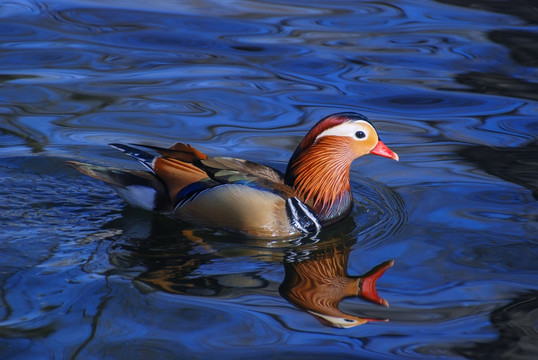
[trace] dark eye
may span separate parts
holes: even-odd
[[[364,132],[362,131],[357,131],[355,134],[355,136],[359,139],[365,138],[366,136]]]

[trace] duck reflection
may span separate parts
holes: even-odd
[[[324,325],[339,328],[348,328],[374,321],[386,321],[386,319],[375,319],[344,313],[339,308],[340,301],[349,297],[357,297],[387,307],[389,303],[377,294],[376,282],[393,263],[392,259],[376,266],[362,276],[352,276],[348,274],[348,259],[357,236],[352,234],[356,226],[352,219],[343,222],[339,231],[327,232],[321,240],[306,244],[311,238],[299,243],[285,242],[271,245],[277,248],[272,248],[265,243],[247,244],[240,241],[231,244],[229,235],[216,236],[211,232],[183,226],[172,220],[158,215],[148,217],[147,212],[126,208],[122,217],[113,220],[105,227],[115,229],[116,238],[107,251],[109,261],[115,268],[114,273],[134,274],[133,283],[142,291],[162,291],[174,294],[197,296],[207,296],[228,298],[248,294],[261,294],[272,296],[277,292],[291,304],[313,316]],[[260,263],[265,264],[283,264],[285,272],[283,281],[279,284],[266,278],[260,269]]]
[[[378,296],[375,284],[387,269],[393,265],[393,260],[387,261],[380,264],[361,276],[350,276],[347,272],[349,254],[351,249],[346,246],[335,245],[328,248],[309,254],[307,259],[284,262],[285,277],[279,289],[281,295],[292,304],[316,317],[322,324],[333,327],[342,328],[348,328],[364,324],[369,321],[375,321],[380,319],[371,319],[344,313],[337,307],[344,298],[357,296],[377,304],[388,307],[388,301]]]
[[[118,269],[131,273],[142,266],[145,270],[134,277],[134,283],[143,291],[162,291],[175,294],[224,297],[263,292],[270,296],[278,290],[281,296],[294,306],[312,315],[324,325],[339,328],[348,328],[364,324],[369,321],[385,321],[343,313],[339,308],[339,303],[346,297],[358,297],[379,305],[388,306],[388,302],[377,294],[375,283],[393,263],[392,259],[380,264],[361,276],[348,276],[348,260],[354,240],[347,236],[333,236],[309,245],[293,244],[275,249],[266,247],[224,243],[209,238],[205,232],[200,233],[189,229],[181,229],[181,236],[170,239],[170,234],[175,232],[169,226],[177,226],[160,217],[154,218],[149,231],[142,230],[143,221],[134,212],[111,223],[114,228],[121,228],[126,241],[117,241],[108,252],[110,262]],[[252,258],[261,259],[266,263],[284,263],[285,276],[281,284],[265,279],[257,267],[252,267]],[[245,271],[240,270],[248,267],[253,270]]]

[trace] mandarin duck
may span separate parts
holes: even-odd
[[[351,163],[360,156],[372,154],[398,160],[398,155],[389,149],[380,139],[372,123],[364,116],[357,113],[345,112],[327,116],[321,120],[308,132],[292,155],[284,174],[268,166],[237,158],[208,156],[187,144],[177,143],[168,149],[145,145],[110,144],[111,146],[140,161],[149,171],[128,170],[104,167],[72,161],[70,165],[85,174],[103,181],[109,185],[130,205],[169,214],[176,218],[201,227],[216,228],[241,233],[249,237],[264,239],[277,238],[298,238],[310,233],[318,233],[321,228],[338,222],[349,214],[353,205],[349,174]]]

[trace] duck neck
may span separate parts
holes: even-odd
[[[286,184],[294,188],[297,198],[314,210],[320,221],[325,225],[335,222],[348,214],[352,207],[352,195],[350,189],[349,170],[353,157],[349,150],[336,144],[329,144],[330,139],[321,139],[323,140],[303,151],[297,150],[290,160],[285,177]]]

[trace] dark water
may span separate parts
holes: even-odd
[[[0,357],[6,359],[68,358],[87,359],[203,359],[209,357],[223,359],[536,359],[538,354],[538,8],[534,1],[456,1],[331,2],[245,1],[12,1],[0,2]],[[111,142],[138,142],[166,145],[183,140],[210,154],[231,154],[283,168],[302,135],[321,117],[336,111],[359,111],[374,120],[384,142],[400,154],[400,163],[376,157],[360,158],[351,171],[357,206],[349,219],[321,233],[317,243],[246,243],[236,236],[192,227],[124,205],[109,188],[64,166],[66,159],[128,167],[137,165],[106,145]],[[294,299],[293,276],[311,276],[321,271],[331,280],[355,277],[392,258],[396,262],[377,282],[378,295],[391,303],[387,309],[358,297],[338,298],[331,289],[333,309],[358,317],[388,319],[346,329],[333,328]]]

